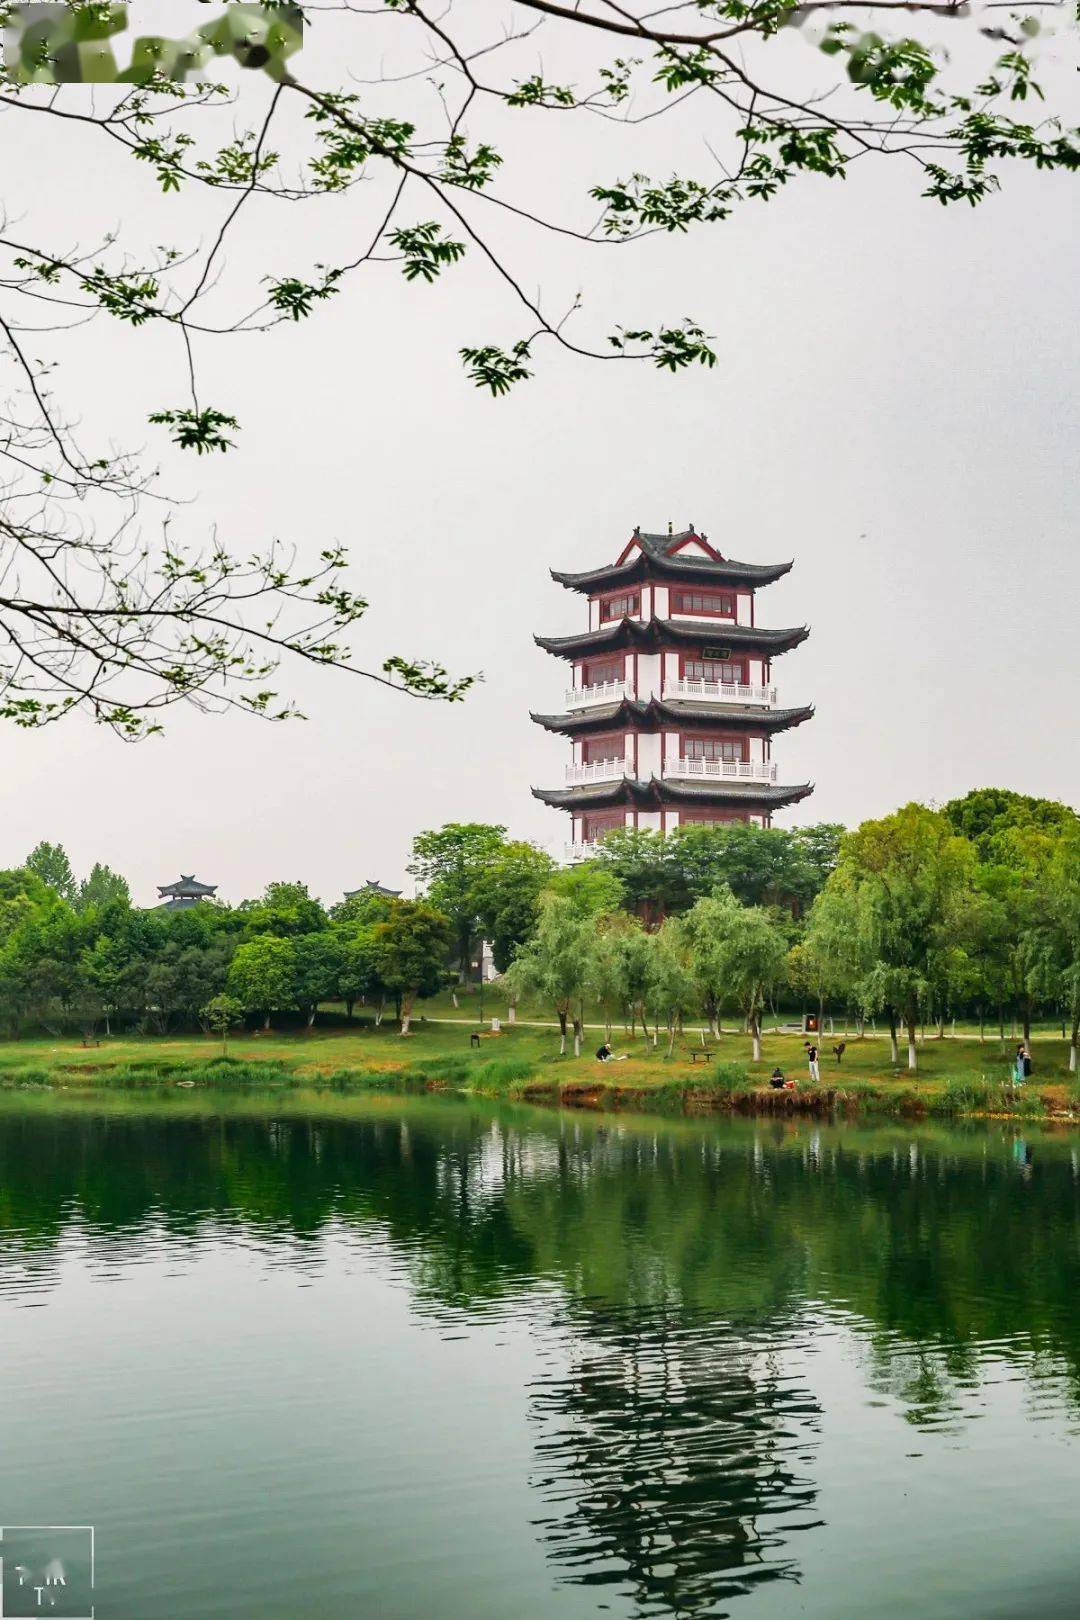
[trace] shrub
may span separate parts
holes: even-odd
[[[710,1090],[732,1094],[745,1091],[751,1088],[752,1082],[747,1065],[736,1062],[718,1060],[711,1068],[705,1080],[705,1086]]]
[[[486,1092],[504,1092],[535,1077],[535,1065],[525,1058],[501,1057],[487,1060],[473,1068],[469,1077],[470,1089]]]
[[[926,1104],[928,1112],[949,1114],[1000,1111],[1001,1103],[1001,1088],[995,1086],[983,1076],[965,1076],[950,1079],[940,1094],[926,1097]]]

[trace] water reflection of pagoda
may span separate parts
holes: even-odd
[[[588,599],[589,629],[578,635],[534,638],[540,646],[571,665],[565,713],[532,717],[547,729],[569,737],[574,752],[563,789],[533,790],[546,803],[572,813],[574,844],[585,849],[616,827],[639,827],[665,832],[690,822],[747,821],[768,827],[774,811],[808,796],[811,784],[783,785],[772,755],[772,737],[810,718],[811,706],[783,707],[773,683],[773,659],[804,641],[807,628],[770,629],[756,623],[756,591],[786,575],[792,563],[752,564],[727,559],[692,525],[681,533],[647,534],[636,529],[613,564],[577,573],[552,572],[553,579]]]
[[[159,899],[162,903],[160,909],[176,910],[184,909],[204,901],[211,900],[216,896],[217,887],[201,883],[192,875],[182,875],[178,881],[158,888]]]

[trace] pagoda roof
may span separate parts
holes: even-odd
[[[350,891],[345,891],[344,899],[348,900],[364,895],[375,895],[385,898],[400,898],[402,890],[394,890],[384,886],[376,880],[367,880],[360,888]]]
[[[196,880],[193,875],[181,875],[179,880],[171,884],[159,886],[158,893],[161,898],[194,898],[216,895],[217,886],[206,885]]]
[[[691,526],[679,533],[651,534],[636,528],[630,541],[615,563],[580,572],[550,571],[553,580],[574,590],[585,592],[632,583],[647,577],[669,577],[698,581],[755,587],[772,583],[791,570],[793,561],[771,564],[752,564],[725,558],[710,545],[706,537]],[[681,555],[682,549],[695,542],[706,549],[708,554]]]
[[[598,808],[628,804],[650,809],[690,802],[771,809],[799,802],[813,792],[813,783],[784,786],[775,784],[729,781],[705,784],[678,782],[672,779],[653,777],[646,781],[627,778],[557,790],[532,789],[533,796],[552,807],[565,809]]]
[[[574,635],[553,637],[534,636],[535,644],[557,656],[573,657],[632,647],[654,652],[671,643],[697,645],[711,643],[773,655],[788,651],[807,639],[810,632],[807,626],[773,629],[735,624],[725,621],[717,625],[709,621],[690,626],[670,619],[654,618],[646,621],[624,618],[615,623]]]
[[[802,723],[814,715],[813,705],[782,709],[737,704],[719,705],[672,702],[657,697],[641,702],[628,697],[615,703],[557,715],[531,714],[532,720],[552,732],[572,735],[605,729],[610,726],[630,725],[646,732],[657,732],[665,723],[694,727],[732,726],[737,728],[772,733],[783,731]]]

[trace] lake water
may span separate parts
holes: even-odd
[[[1080,1460],[1080,1140],[1004,1129],[633,1120],[570,1116],[439,1099],[235,1098],[177,1091],[162,1099],[14,1094],[0,1100],[0,1526],[95,1526],[97,1620],[420,1620],[571,1620],[591,1616],[972,1620],[1075,1615],[1080,1607],[1080,1541],[1074,1531]]]

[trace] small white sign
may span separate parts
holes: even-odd
[[[31,1620],[48,1615],[53,1620],[94,1620],[95,1547],[93,1526],[7,1526],[0,1528],[0,1620]]]

